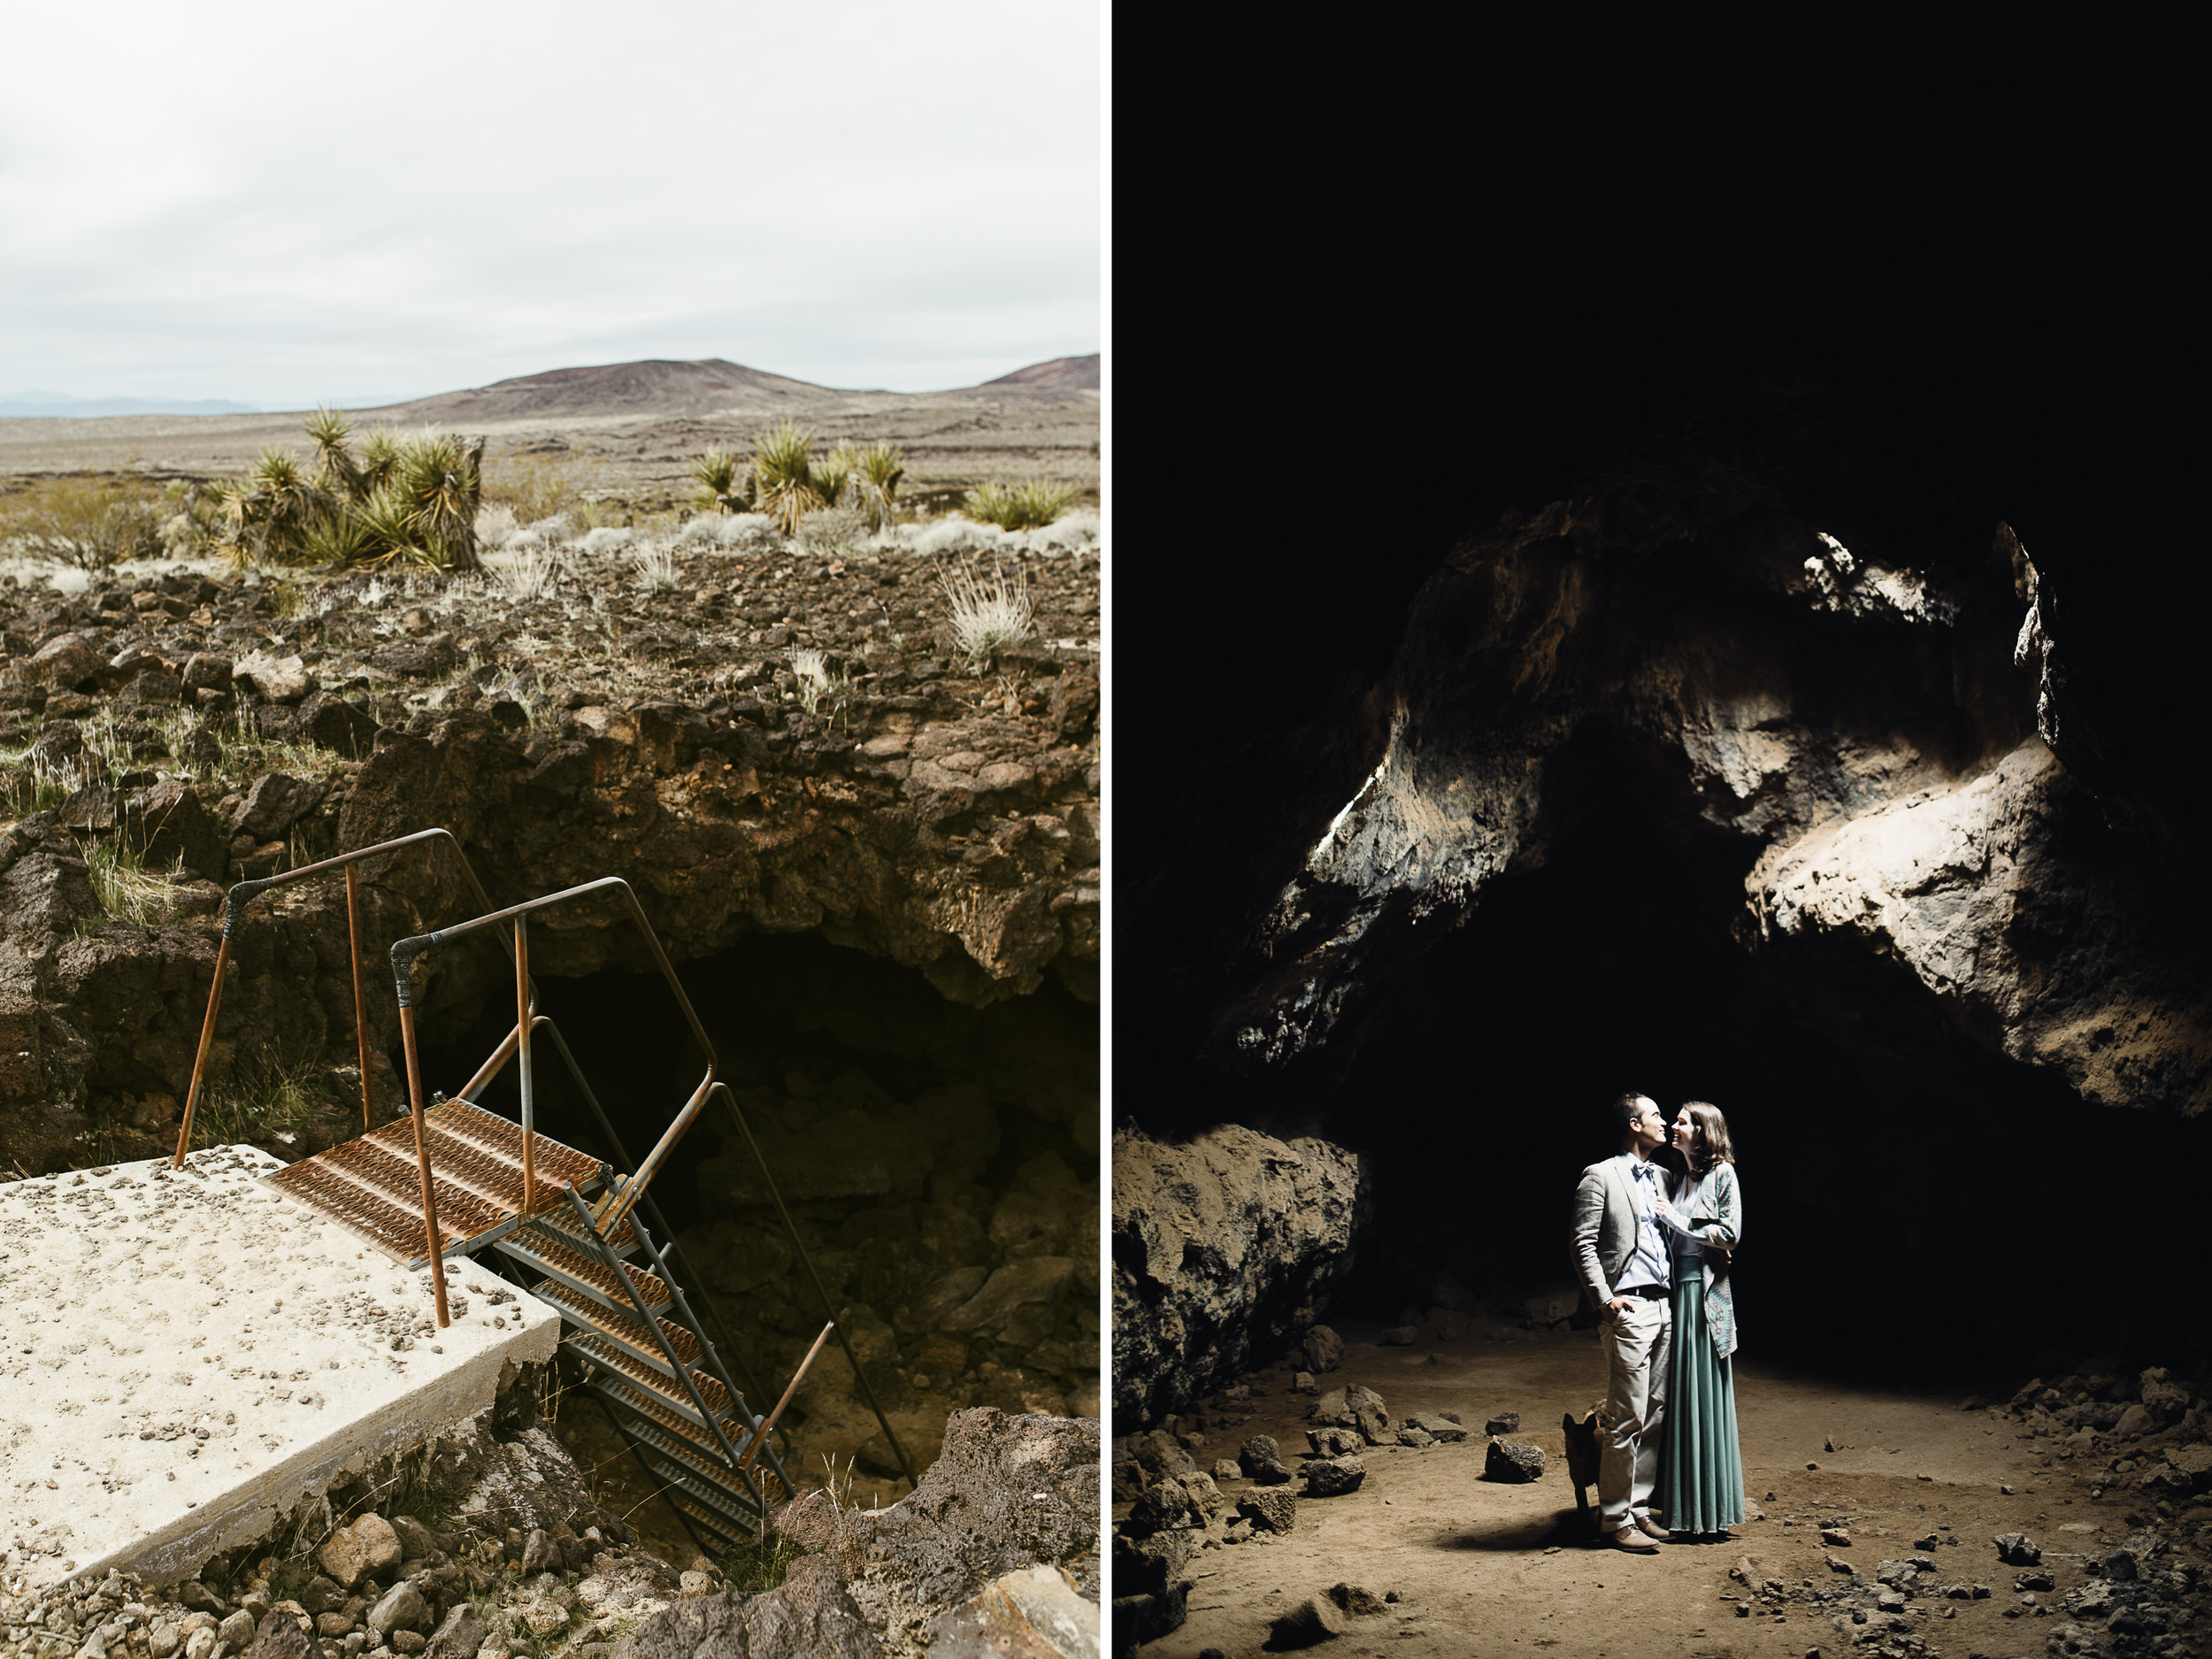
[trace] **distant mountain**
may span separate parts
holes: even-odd
[[[222,415],[263,412],[260,405],[222,400],[152,399],[119,397],[86,399],[58,393],[34,390],[0,395],[0,418],[92,418],[111,416],[154,414]]]
[[[479,422],[562,416],[571,417],[767,415],[842,404],[852,395],[718,359],[681,361],[656,359],[613,365],[560,369],[503,380],[486,387],[431,396],[376,411],[394,418],[445,422]]]
[[[1028,365],[982,384],[987,387],[1022,387],[1049,390],[1101,389],[1101,353],[1093,353],[1083,356],[1056,358]]]

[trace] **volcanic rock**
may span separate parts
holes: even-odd
[[[1274,1484],[1289,1481],[1292,1473],[1281,1462],[1279,1443],[1271,1436],[1256,1435],[1247,1440],[1239,1449],[1238,1462],[1244,1476],[1262,1484]]]
[[[1331,1458],[1310,1460],[1303,1468],[1307,1481],[1305,1495],[1316,1499],[1343,1495],[1356,1490],[1363,1480],[1365,1472],[1363,1463],[1358,1456],[1347,1455]]]
[[[1541,1478],[1545,1466],[1545,1455],[1541,1449],[1531,1445],[1494,1439],[1486,1448],[1484,1479],[1508,1483],[1527,1483]]]
[[[1177,1145],[1156,1141],[1125,1126],[1114,1142],[1114,1396],[1116,1414],[1147,1421],[1202,1398],[1249,1369],[1255,1351],[1277,1351],[1295,1333],[1305,1333],[1351,1270],[1350,1240],[1361,1193],[1358,1158],[1325,1142],[1305,1139],[1286,1143],[1242,1127],[1225,1126]]]

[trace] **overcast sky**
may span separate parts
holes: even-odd
[[[919,390],[972,384],[1036,360],[1100,349],[1100,14],[1096,0],[843,0],[829,7],[645,0],[620,7],[563,0],[394,0],[363,7],[122,2],[96,8],[16,7],[10,16],[0,119],[0,391],[225,399],[288,409],[366,394],[419,396],[570,365],[715,356],[831,386]]]

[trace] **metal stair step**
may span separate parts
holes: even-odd
[[[549,1207],[531,1217],[534,1225],[548,1229],[581,1254],[590,1255],[592,1242],[609,1247],[626,1259],[638,1253],[639,1248],[634,1228],[626,1215],[610,1239],[600,1239],[582,1229],[572,1210],[565,1203]]]
[[[685,1459],[720,1479],[732,1479],[723,1450],[710,1431],[625,1387],[603,1378],[587,1386],[593,1394],[623,1413],[626,1431],[648,1440],[667,1455]],[[749,1438],[746,1431],[726,1417],[721,1424],[723,1433],[741,1456]]]
[[[533,1288],[533,1294],[559,1310],[570,1325],[581,1326],[672,1378],[677,1375],[650,1326],[643,1320],[602,1304],[596,1298],[554,1280],[543,1280]],[[654,1320],[680,1362],[687,1367],[696,1365],[703,1358],[703,1346],[696,1335],[675,1320]]]
[[[617,1376],[639,1391],[703,1428],[706,1423],[680,1382],[666,1373],[664,1366],[649,1366],[593,1333],[572,1329],[565,1335],[562,1344],[583,1360]],[[732,1412],[733,1402],[719,1380],[695,1369],[690,1377],[710,1411],[724,1419]]]
[[[723,1528],[750,1532],[758,1523],[751,1500],[726,1489],[718,1483],[706,1480],[693,1472],[664,1459],[648,1461],[653,1473],[670,1491],[680,1491],[718,1517]]]
[[[718,1540],[733,1552],[752,1541],[751,1528],[733,1532],[731,1523],[718,1517],[716,1513],[700,1503],[680,1487],[671,1487],[663,1494],[674,1508],[694,1524]]]
[[[526,1225],[496,1241],[495,1248],[557,1281],[568,1290],[587,1294],[618,1313],[630,1313],[634,1306],[617,1273],[606,1264],[567,1243],[549,1237],[534,1225]],[[655,1313],[661,1312],[673,1305],[667,1286],[659,1277],[641,1268],[626,1270]]]

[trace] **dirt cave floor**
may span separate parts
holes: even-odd
[[[1294,1532],[1224,1538],[1249,1480],[1219,1479],[1226,1502],[1180,1576],[1194,1580],[1182,1627],[1140,1649],[1145,1659],[1195,1659],[1208,1647],[1237,1656],[1274,1652],[1270,1623],[1304,1598],[1343,1583],[1394,1600],[1378,1613],[1349,1617],[1328,1652],[1415,1656],[1542,1652],[1560,1655],[1802,1655],[1892,1649],[1955,1655],[2039,1655],[2070,1614],[2062,1595],[2090,1579],[2087,1566],[2147,1523],[2175,1548],[2160,1567],[2200,1557],[2212,1508],[2163,1519],[2141,1491],[2092,1496],[2091,1465],[2058,1461],[1993,1409],[1962,1410],[1959,1397],[1878,1391],[1745,1358],[1735,1372],[1740,1440],[1753,1517],[1717,1541],[1673,1544],[1642,1557],[1600,1546],[1594,1517],[1579,1517],[1564,1463],[1562,1414],[1590,1410],[1603,1394],[1604,1363],[1596,1332],[1478,1323],[1457,1340],[1379,1347],[1379,1326],[1340,1320],[1344,1364],[1317,1380],[1324,1390],[1360,1383],[1381,1395],[1394,1427],[1412,1414],[1456,1412],[1470,1431],[1464,1442],[1364,1449],[1365,1479],[1355,1493],[1320,1500],[1299,1493]],[[1249,1375],[1250,1399],[1210,1402],[1189,1456],[1209,1472],[1254,1434],[1274,1436],[1294,1472],[1307,1446],[1304,1396],[1289,1363]],[[1847,1599],[1816,1604],[1804,1593],[1849,1589],[1846,1562],[1871,1591],[1880,1563],[1932,1556],[1935,1581],[1987,1586],[1980,1599],[1950,1599],[1924,1580],[1901,1616],[1874,1612],[1855,1625]],[[1545,1452],[1542,1478],[1519,1486],[1484,1479],[1486,1418],[1518,1411],[1523,1427],[1507,1437]],[[2008,1532],[2028,1534],[2055,1582],[2028,1606],[1991,1540]],[[1848,1546],[1824,1547],[1821,1526],[1847,1521]],[[1765,1604],[1757,1592],[1775,1579],[1789,1593]]]

